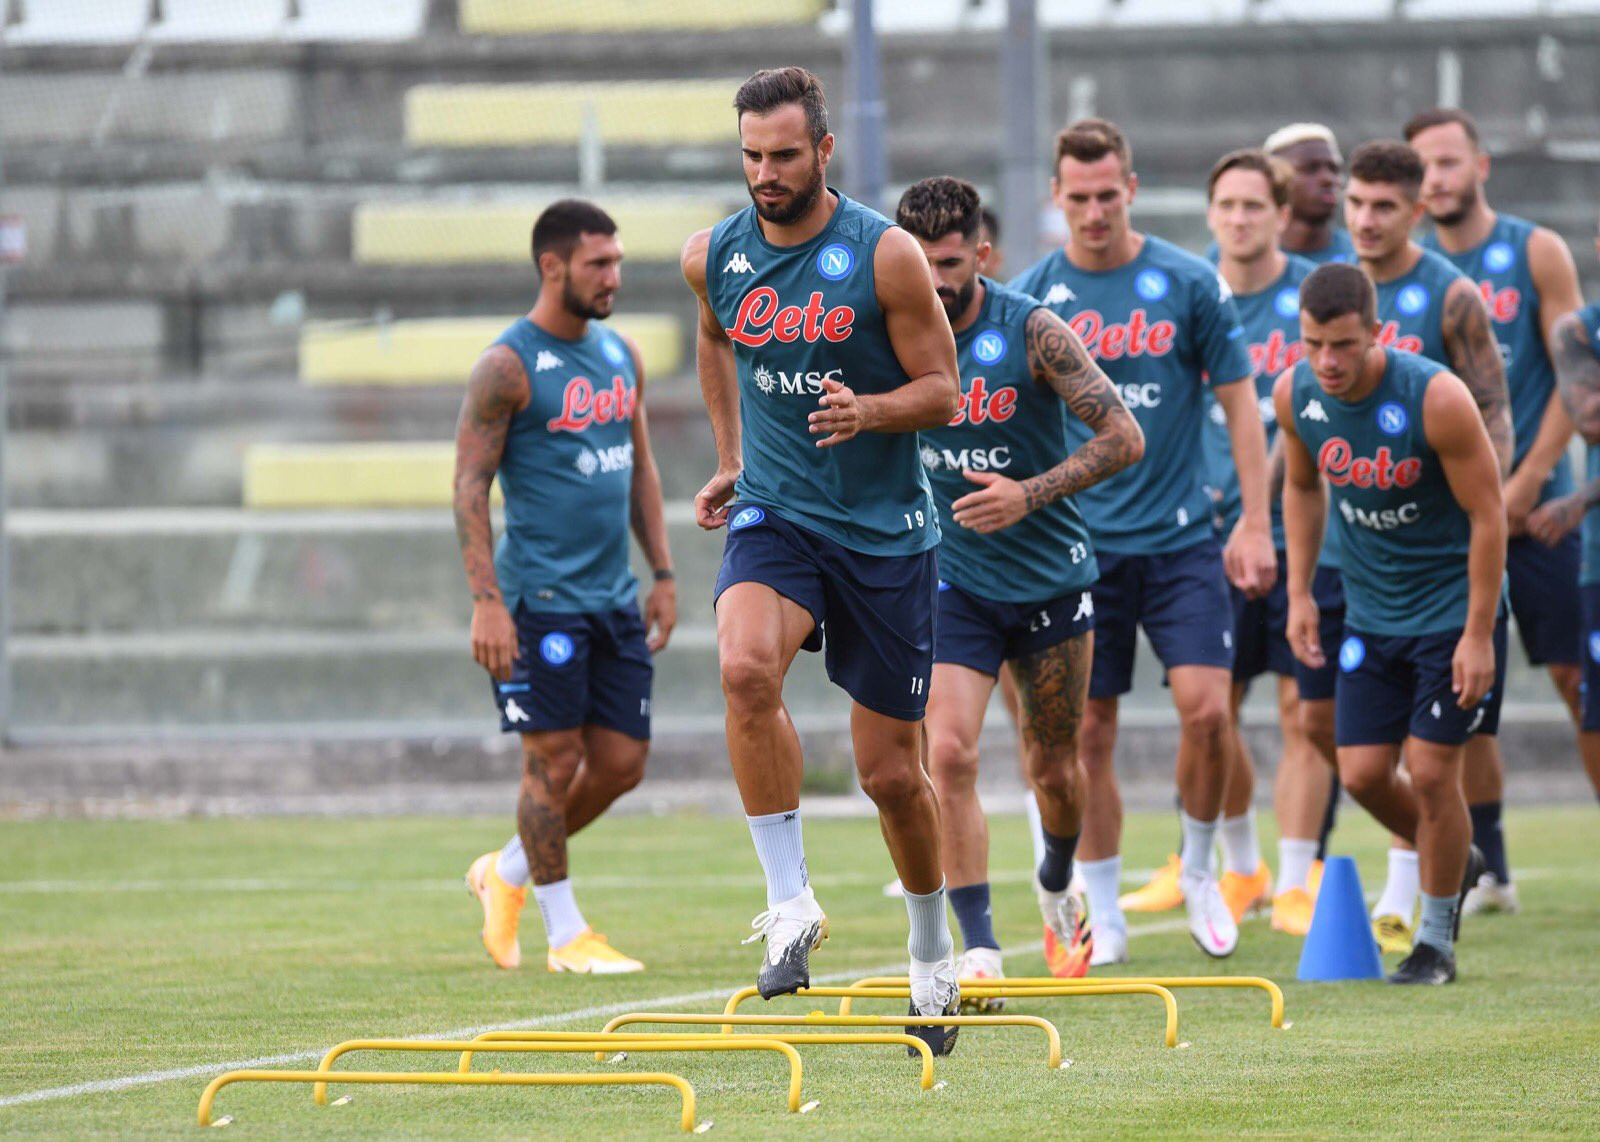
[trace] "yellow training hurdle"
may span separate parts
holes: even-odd
[[[912,1035],[901,1033],[856,1033],[826,1034],[822,1033],[776,1034],[764,1033],[751,1038],[794,1045],[900,1045],[918,1052],[921,1059],[921,1090],[931,1090],[934,1083],[933,1055],[926,1042]],[[728,1037],[719,1032],[612,1032],[604,1035],[606,1046],[624,1050],[639,1042],[668,1041],[716,1041],[726,1043]],[[598,1041],[602,1032],[491,1031],[476,1036],[473,1043],[564,1041]],[[470,1070],[473,1052],[469,1050],[462,1053],[459,1070],[464,1073]],[[603,1059],[603,1052],[596,1052],[596,1061]]]
[[[1175,999],[1169,990],[1155,983],[1140,981],[1093,982],[1086,984],[1073,984],[1068,981],[1054,980],[1054,986],[1008,987],[1009,980],[971,981],[960,989],[962,996],[996,998],[1017,996],[1066,997],[1118,995],[1152,995],[1161,998],[1165,1009],[1164,1043],[1169,1047],[1178,1046],[1178,1013]],[[861,984],[844,987],[803,988],[794,994],[800,998],[840,998],[839,1017],[851,1016],[850,1004],[853,999],[909,999],[909,986],[903,979],[898,983],[885,983],[875,986]],[[737,990],[726,1003],[725,1014],[732,1015],[745,1000],[757,997],[760,993],[754,986]],[[944,1023],[942,1017],[929,1022]],[[994,1018],[989,1015],[971,1018]]]
[[[1049,977],[1031,977],[960,981],[962,994],[969,994],[971,988],[1001,985],[1023,989],[1018,995],[1030,994],[1034,988],[1050,988],[1064,986],[1091,986],[1109,983],[1128,984],[1147,984],[1172,989],[1233,988],[1251,988],[1266,991],[1271,1003],[1271,1026],[1276,1029],[1286,1029],[1283,992],[1276,983],[1263,977],[1245,976],[1186,976],[1182,977],[1109,977],[1066,980]],[[851,987],[908,987],[907,977],[869,977],[855,982]],[[849,1014],[850,1002],[847,996],[840,1005],[840,1014]]]
[[[313,1085],[313,1099],[319,1105],[327,1105],[327,1081],[343,1081],[343,1076],[331,1070],[333,1065],[343,1055],[359,1051],[412,1052],[463,1052],[463,1060],[456,1073],[467,1073],[472,1052],[539,1054],[544,1053],[586,1053],[611,1047],[593,1034],[576,1033],[576,1038],[550,1041],[468,1041],[379,1039],[346,1041],[335,1046],[327,1052],[318,1068],[326,1080]],[[748,1036],[731,1041],[727,1038],[680,1041],[662,1037],[629,1039],[625,1044],[629,1049],[642,1052],[765,1051],[780,1053],[788,1060],[790,1075],[787,1100],[789,1113],[798,1112],[801,1103],[802,1061],[797,1051],[788,1044],[763,1036]]]
[[[1053,1023],[1036,1016],[1010,1015],[957,1016],[841,1015],[814,1011],[806,1015],[693,1014],[638,1012],[619,1015],[606,1024],[602,1032],[608,1034],[621,1027],[644,1023],[668,1025],[721,1025],[725,1034],[731,1034],[733,1025],[752,1026],[866,1027],[910,1027],[915,1026],[1032,1027],[1044,1032],[1048,1042],[1048,1066],[1055,1070],[1062,1060],[1059,1034]]]
[[[400,1085],[405,1084],[469,1086],[574,1086],[660,1085],[674,1087],[681,1096],[680,1127],[686,1133],[695,1129],[695,1095],[692,1086],[680,1076],[665,1073],[535,1074],[484,1074],[385,1072],[346,1072],[338,1075],[340,1083]],[[324,1071],[258,1070],[241,1070],[224,1073],[210,1082],[201,1097],[198,1109],[198,1124],[203,1127],[211,1125],[211,1111],[217,1093],[227,1085],[246,1082],[279,1083],[324,1083],[329,1075]]]

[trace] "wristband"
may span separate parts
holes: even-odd
[[[675,573],[671,568],[656,569],[653,576],[656,582],[670,581],[675,580]]]

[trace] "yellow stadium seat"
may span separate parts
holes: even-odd
[[[257,509],[328,509],[438,507],[451,505],[454,468],[454,442],[427,442],[260,444],[249,446],[244,457],[244,506]],[[492,498],[499,500],[498,484]]]
[[[530,244],[532,224],[547,202],[384,202],[360,204],[354,212],[352,242],[355,261],[366,264],[506,264],[531,262]],[[635,261],[676,262],[686,239],[694,232],[714,225],[735,204],[703,199],[686,200],[610,201],[599,201],[616,221],[626,256]]]
[[[461,384],[480,354],[512,322],[510,316],[399,320],[385,325],[316,322],[306,325],[300,340],[300,380],[309,385],[377,384],[398,385]],[[614,317],[606,322],[607,327],[633,339],[640,349],[647,379],[674,375],[683,365],[682,333],[677,319],[661,314],[638,314]]]
[[[406,143],[413,147],[515,146],[576,143],[583,132],[586,115],[591,113],[602,144],[658,145],[724,143],[731,149],[736,143],[736,117],[732,103],[740,78],[670,82],[622,83],[428,84],[409,89],[405,100]]]
[[[656,29],[722,30],[743,27],[803,24],[817,20],[828,6],[824,0],[652,0],[459,0],[460,30],[469,34],[509,35],[572,32],[637,31]]]

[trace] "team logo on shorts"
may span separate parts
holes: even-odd
[[[1279,317],[1287,319],[1295,318],[1299,311],[1299,295],[1296,287],[1287,287],[1279,291],[1274,300],[1274,309]]]
[[[1001,333],[991,330],[980,334],[974,342],[972,351],[975,359],[985,365],[992,365],[1000,361],[1005,355],[1007,348],[1007,341]]]
[[[1364,660],[1366,652],[1365,645],[1359,637],[1349,636],[1343,642],[1339,651],[1339,665],[1344,672],[1351,672],[1358,668]]]
[[[574,645],[570,636],[561,632],[553,632],[544,636],[540,643],[540,653],[546,662],[554,666],[561,666],[571,659],[574,652]]]
[[[1161,300],[1169,293],[1170,285],[1167,275],[1159,269],[1150,268],[1142,271],[1136,276],[1134,284],[1136,292],[1145,300],[1152,302]]]
[[[827,280],[838,281],[847,276],[853,268],[854,256],[849,248],[840,244],[831,244],[819,252],[816,263],[817,270]]]
[[[1600,664],[1600,631],[1591,631],[1588,636],[1588,648],[1591,659]]]
[[[1515,254],[1510,244],[1502,241],[1492,244],[1485,250],[1483,261],[1485,268],[1492,273],[1502,272],[1509,268],[1515,261]]]
[[[942,579],[938,581],[937,588],[940,593],[950,589],[950,584]]]
[[[1376,423],[1380,430],[1388,435],[1397,436],[1406,430],[1409,420],[1407,413],[1403,406],[1395,402],[1386,402],[1378,408],[1376,415]]]
[[[730,530],[738,530],[762,522],[765,517],[764,511],[758,507],[751,506],[743,509],[737,513],[729,523]]]
[[[616,338],[608,337],[602,341],[602,353],[613,366],[621,367],[626,360],[627,353],[623,345]]]
[[[1397,296],[1396,303],[1397,307],[1402,314],[1414,316],[1424,311],[1429,303],[1429,292],[1422,284],[1414,283],[1401,288]]]

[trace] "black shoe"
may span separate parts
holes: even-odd
[[[1453,954],[1447,954],[1431,944],[1419,941],[1410,955],[1400,963],[1395,972],[1388,977],[1387,983],[1399,985],[1437,985],[1454,982],[1456,978],[1455,960]]]
[[[946,1056],[952,1052],[960,1029],[959,1025],[916,1025],[905,1028],[908,1033],[924,1041],[934,1056]],[[941,1014],[953,1016],[958,1013],[959,999],[957,995],[940,1013],[919,1011],[914,1003],[907,1008],[910,1016]],[[908,1056],[915,1058],[920,1056],[920,1052],[908,1045],[907,1050]]]
[[[942,961],[926,964],[913,960],[910,970],[911,1000],[908,1010],[910,1016],[955,1016],[959,1011],[960,995],[955,958],[951,954]],[[935,1056],[945,1056],[952,1051],[959,1032],[959,1025],[907,1025],[907,1032],[923,1040]],[[921,1053],[908,1046],[908,1056],[917,1057]],[[922,992],[923,1006],[918,1004],[918,991]]]
[[[1475,845],[1469,844],[1469,852],[1465,870],[1458,897],[1453,927],[1452,940],[1459,939],[1463,905],[1469,891],[1478,884],[1479,880],[1487,871],[1486,859],[1480,849]]]
[[[751,925],[756,931],[743,942],[766,941],[765,954],[758,974],[757,989],[764,1000],[810,986],[809,955],[828,937],[829,929],[827,920],[808,888],[804,893],[758,915]]]

